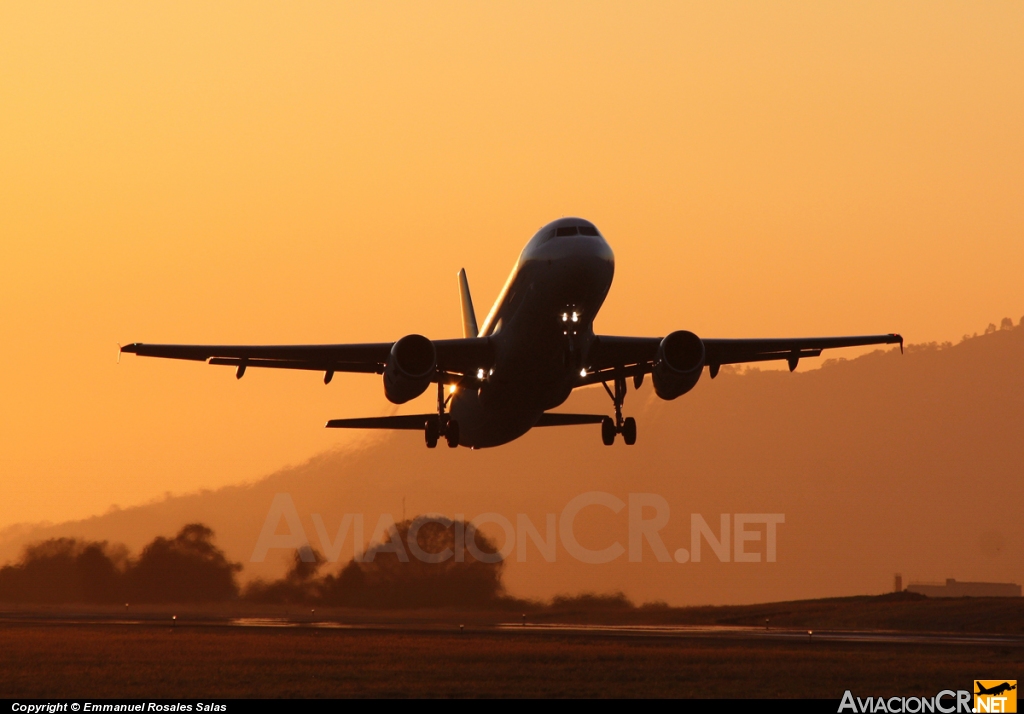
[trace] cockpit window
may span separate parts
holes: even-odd
[[[567,237],[579,235],[591,237],[601,237],[601,234],[593,224],[588,223],[584,225],[549,225],[544,228],[533,237],[533,245],[542,245],[558,237]]]

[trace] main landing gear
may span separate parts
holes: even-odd
[[[637,434],[637,427],[634,417],[623,418],[622,409],[627,391],[626,381],[624,377],[619,377],[614,380],[614,392],[608,386],[607,382],[601,382],[606,391],[613,401],[615,412],[615,421],[610,417],[605,417],[601,424],[602,442],[607,446],[613,445],[617,434],[621,434],[626,445],[635,445]],[[638,389],[642,380],[642,376],[638,379],[634,377],[634,385]]]
[[[456,448],[459,444],[459,425],[457,421],[450,418],[450,415],[446,413],[446,408],[451,399],[453,392],[446,397],[444,393],[444,384],[439,379],[437,387],[437,404],[438,414],[427,419],[425,426],[425,443],[428,448],[436,448],[440,437],[444,437],[449,448]]]

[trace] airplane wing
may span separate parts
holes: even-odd
[[[824,349],[882,344],[899,344],[902,350],[903,338],[896,333],[879,335],[768,339],[702,339],[705,350],[705,361],[714,377],[721,365],[777,360],[787,360],[792,371],[800,358],[819,356]],[[603,382],[616,377],[634,376],[649,373],[652,369],[658,348],[663,338],[625,337],[598,335],[591,348],[588,375],[581,381],[581,385]]]
[[[215,365],[236,366],[236,376],[240,378],[248,367],[259,367],[321,371],[325,373],[325,381],[329,382],[335,372],[382,373],[394,343],[379,343],[307,345],[186,345],[133,343],[122,347],[121,351],[143,356],[200,361]],[[433,341],[437,359],[438,379],[454,376],[462,376],[492,362],[492,348],[489,338],[463,338]]]

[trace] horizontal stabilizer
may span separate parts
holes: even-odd
[[[536,427],[547,426],[561,426],[591,424],[600,424],[606,417],[602,415],[578,414],[560,413],[543,413],[535,425]]]
[[[421,414],[417,415],[402,415],[383,417],[340,419],[329,420],[326,424],[326,428],[365,429],[423,430],[428,419],[436,418],[436,414]]]

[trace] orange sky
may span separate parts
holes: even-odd
[[[617,279],[597,327],[611,333],[661,334],[680,327],[713,337],[902,331],[910,341],[951,340],[1024,310],[1024,7],[1019,3],[785,3],[285,4],[176,2],[135,4],[4,3],[0,10],[0,523],[79,517],[161,496],[251,479],[339,443],[346,437],[320,428],[327,418],[386,413],[379,377],[339,376],[326,388],[318,375],[252,371],[239,383],[228,368],[116,356],[117,341],[307,342],[389,340],[414,331],[439,338],[460,334],[456,270],[465,266],[482,315],[536,227],[560,215],[585,215],[606,233],[617,255]]]

